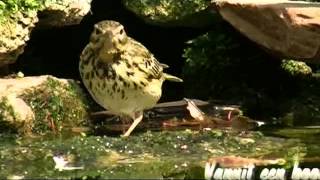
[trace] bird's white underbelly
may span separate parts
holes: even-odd
[[[115,114],[119,115],[123,114],[128,115],[132,115],[132,113],[140,111],[151,108],[157,103],[161,96],[161,87],[162,83],[154,83],[156,84],[151,83],[145,87],[141,89],[137,89],[124,87],[119,87],[125,90],[125,97],[123,98],[121,92],[112,92],[112,96],[108,91],[112,91],[112,87],[107,83],[106,87],[102,88],[98,86],[98,82],[96,80],[92,80],[92,86],[95,91],[92,91],[89,87],[89,82],[84,81],[84,83],[91,95],[98,104]],[[159,88],[153,86],[160,86]]]

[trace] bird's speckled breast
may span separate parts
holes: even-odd
[[[81,77],[85,86],[88,90],[96,102],[105,108],[116,114],[124,114],[129,115],[134,112],[139,111],[153,107],[161,97],[161,87],[164,80],[163,78],[155,80],[150,80],[149,82],[145,82],[140,78],[143,77],[143,72],[137,71],[133,63],[134,59],[126,61],[116,61],[113,63],[104,63],[94,56],[94,51],[88,45],[84,50],[82,55],[81,55],[79,67]]]

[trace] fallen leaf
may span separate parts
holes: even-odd
[[[187,103],[187,107],[186,107],[189,111],[191,116],[195,119],[202,121],[204,121],[205,115],[196,105],[192,100],[185,98],[184,99]]]
[[[253,164],[257,166],[276,165],[276,164],[281,165],[285,163],[286,162],[285,160],[280,158],[278,159],[271,159],[273,160],[267,159],[261,159],[249,158],[245,158],[237,156],[223,156],[221,157],[215,157],[208,160],[209,163],[217,163],[221,166],[223,167],[234,168],[248,167],[248,166]]]

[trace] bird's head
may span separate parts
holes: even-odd
[[[127,36],[123,26],[118,22],[109,20],[105,20],[97,23],[94,25],[94,29],[91,35],[91,37],[90,41],[93,43],[102,43],[105,45],[114,45],[112,46],[124,45],[127,41]]]

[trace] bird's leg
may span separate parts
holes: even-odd
[[[124,137],[128,137],[138,124],[140,123],[143,118],[143,113],[141,110],[140,112],[134,113],[135,114],[131,116],[134,120],[134,121],[129,128],[125,133],[123,136]]]
[[[125,133],[127,128],[126,128],[128,124],[130,124],[132,120],[131,117],[130,117],[126,115],[122,115],[119,117],[121,122],[122,122],[122,133]]]

